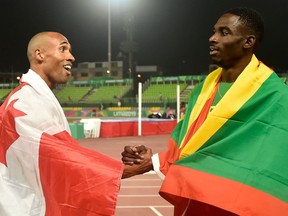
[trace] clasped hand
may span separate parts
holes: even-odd
[[[126,178],[153,170],[153,166],[151,156],[152,158],[152,149],[142,145],[139,146],[126,146],[124,147],[124,151],[121,153],[122,157],[122,161],[125,165],[124,174],[123,172],[122,178]]]

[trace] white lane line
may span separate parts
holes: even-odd
[[[121,186],[121,188],[160,188],[160,186]]]
[[[159,195],[118,195],[118,197],[162,197]]]
[[[161,181],[162,183],[162,180],[160,179],[123,179],[122,182],[128,182],[143,181]]]
[[[148,207],[158,216],[164,216],[158,211],[157,210],[155,207],[152,206]]]
[[[151,206],[116,206],[116,208],[122,209],[127,208],[150,208]],[[153,206],[155,208],[173,208],[172,204],[171,206],[165,205],[166,206],[162,205],[164,206]]]
[[[156,176],[156,172],[152,170],[143,174],[144,175],[151,174],[155,174]]]

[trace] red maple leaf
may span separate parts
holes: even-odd
[[[3,109],[6,107],[6,103],[3,104],[0,110],[0,135],[1,139],[0,144],[1,142],[0,149],[0,163],[3,163],[7,167],[6,154],[7,151],[13,143],[19,138],[19,134],[17,133],[16,128],[15,118],[26,115],[27,114],[15,108],[14,105],[17,101],[19,99],[16,99],[12,101],[11,102],[5,110]],[[2,123],[1,121],[2,118]]]

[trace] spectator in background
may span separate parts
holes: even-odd
[[[91,113],[92,118],[93,117],[96,117],[97,116],[97,112],[96,109],[93,109]]]
[[[176,117],[176,112],[174,108],[173,110],[169,104],[167,105],[166,106],[164,113],[162,114],[163,118],[170,119],[175,119]]]
[[[117,106],[120,107],[121,107],[121,101],[122,100],[118,99]]]
[[[186,103],[185,102],[181,102],[180,107],[180,118],[181,120],[184,116],[186,112]]]

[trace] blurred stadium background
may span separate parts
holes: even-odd
[[[109,76],[103,77],[94,77],[84,80],[70,80],[67,84],[58,86],[53,90],[60,103],[69,122],[73,137],[78,139],[86,137],[85,132],[85,124],[82,119],[102,119],[102,128],[106,137],[137,135],[136,126],[125,124],[130,129],[122,129],[122,132],[118,131],[124,124],[113,126],[109,125],[104,128],[105,124],[105,120],[110,119],[135,119],[139,118],[138,99],[138,92],[137,85],[139,80],[131,78],[126,78],[120,79]],[[142,83],[142,99],[141,118],[164,118],[164,114],[171,112],[175,114],[172,118],[174,121],[172,125],[168,126],[164,122],[160,122],[161,126],[158,125],[153,129],[154,122],[146,126],[151,130],[158,130],[155,134],[161,134],[170,133],[175,125],[175,117],[176,113],[181,111],[177,109],[177,85],[180,89],[180,103],[185,107],[193,90],[207,75],[186,75],[184,76],[156,76],[148,78]],[[0,83],[0,101],[3,102],[13,88],[17,86],[19,82],[5,83]],[[99,127],[97,133],[88,137],[101,136]],[[287,76],[279,76],[287,85]],[[107,130],[115,131],[111,134],[107,134]],[[154,134],[150,131],[147,131],[146,134]],[[166,116],[166,119],[171,118]]]
[[[138,91],[137,86],[133,85],[133,79],[128,78],[122,79],[114,79],[110,77],[104,77],[102,78],[94,78],[87,80],[78,80],[70,81],[64,85],[58,85],[56,89],[53,90],[60,103],[63,108],[68,120],[76,120],[85,117],[138,117]],[[156,112],[164,113],[167,106],[176,110],[176,89],[178,84],[180,87],[180,101],[183,103],[187,103],[190,95],[196,85],[204,79],[205,75],[194,75],[192,76],[179,76],[161,77],[163,76],[152,77],[148,79],[143,83],[142,92],[142,116],[147,118],[149,114]],[[3,102],[12,89],[16,87],[19,83],[0,83],[0,100]]]

